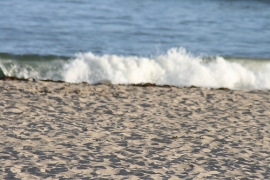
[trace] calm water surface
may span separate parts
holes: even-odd
[[[166,1],[158,0],[134,1],[113,0],[103,1],[73,0],[48,0],[44,1],[28,0],[0,0],[0,53],[21,54],[60,55],[71,56],[81,51],[86,52],[90,51],[96,54],[136,55],[143,56],[162,53],[173,47],[184,47],[190,52],[197,54],[229,56],[232,57],[245,57],[270,58],[270,1],[232,0],[192,0],[188,1],[184,0],[170,0]]]

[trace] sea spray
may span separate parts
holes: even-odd
[[[75,59],[69,63],[65,64],[64,71],[64,80],[68,82],[78,82],[85,81],[91,83],[95,83],[105,79],[110,80],[113,84],[117,84],[141,83],[150,82],[157,83],[164,76],[165,72],[163,68],[153,59],[146,58],[134,56],[126,56],[109,55],[97,56],[91,53],[77,54]]]
[[[106,54],[102,55],[96,55],[91,52],[77,54],[73,57],[68,59],[55,57],[45,58],[47,60],[40,60],[40,56],[37,61],[33,56],[31,60],[23,59],[23,60],[0,58],[0,68],[6,76],[14,76],[20,78],[49,79],[54,80],[62,80],[68,82],[86,82],[94,84],[103,80],[108,80],[115,84],[150,83],[155,83],[161,85],[166,84],[178,86],[189,86],[193,85],[203,87],[212,87],[216,88],[223,87],[234,89],[270,89],[270,60],[259,60],[232,58],[228,60],[218,56],[214,57],[210,57],[196,56],[188,52],[183,48],[172,48],[167,51],[167,53],[159,55],[146,57],[132,56],[110,55]]]
[[[270,80],[266,77],[270,77],[270,62],[266,62],[258,68],[253,68],[249,64],[237,63],[237,61],[228,61],[219,56],[210,58],[195,56],[189,53],[183,48],[171,48],[166,54],[150,57],[106,55],[98,56],[90,52],[83,54],[77,54],[75,58],[65,65],[63,72],[64,80],[68,82],[78,82],[85,81],[91,83],[95,83],[105,79],[109,80],[115,84],[146,83],[167,84],[179,86],[190,86],[192,85],[204,87],[212,87],[216,88],[221,87],[225,87],[233,89],[270,89]]]

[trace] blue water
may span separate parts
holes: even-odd
[[[201,69],[208,68],[207,78],[209,82],[205,86],[217,87],[222,86],[227,86],[231,88],[270,88],[270,84],[267,80],[270,60],[270,0],[264,0],[170,0],[166,1],[158,0],[132,1],[109,0],[105,1],[73,0],[48,0],[44,1],[26,0],[0,0],[0,67],[5,75],[28,78],[47,79],[58,79],[73,82],[87,81],[91,83],[104,79],[110,80],[114,83],[136,83],[149,81],[160,84],[187,85],[197,85],[204,86],[195,77],[188,79],[196,74],[189,74],[195,71],[194,66],[187,64],[192,62],[182,58],[188,57],[201,65]],[[217,64],[220,57],[231,67],[236,63],[251,73],[250,76],[235,75],[232,81],[234,85],[209,81],[215,75],[214,70],[202,63],[211,56],[211,63]],[[140,79],[129,78],[128,72],[132,72],[134,77],[153,67],[152,60],[161,68],[158,72],[152,72],[152,75],[144,75]],[[239,83],[245,82],[245,78],[250,79],[252,75],[255,82],[248,82],[240,86]],[[165,64],[171,64],[176,67],[182,65],[177,69],[172,70]],[[105,57],[109,64],[110,68],[101,63]],[[224,71],[224,73],[237,73],[240,69],[236,70]],[[128,66],[133,60],[138,69]],[[257,68],[249,69],[255,61]],[[149,62],[140,67],[145,58]],[[188,80],[184,81],[178,76],[185,76]],[[179,79],[173,79],[167,77],[171,75]],[[68,68],[73,69],[68,76]],[[84,65],[79,65],[79,58]],[[187,69],[184,74],[183,66]],[[69,79],[70,75],[76,78]],[[219,78],[228,79],[228,76]],[[162,63],[159,58],[164,58]],[[199,79],[203,74],[198,74]],[[74,69],[78,69],[75,73]]]

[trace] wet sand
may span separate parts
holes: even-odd
[[[222,89],[163,87],[153,86],[97,85],[91,85],[84,83],[77,84],[35,81],[0,80],[0,179],[127,179],[239,179],[243,178],[256,179],[270,179],[270,90],[241,91]]]

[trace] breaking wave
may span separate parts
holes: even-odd
[[[178,86],[190,86],[211,87],[215,88],[224,87],[232,89],[270,89],[270,60],[266,59],[255,59],[212,57],[208,57],[196,56],[188,52],[183,48],[172,48],[164,54],[148,57],[130,56],[108,55],[96,55],[90,52],[86,53],[79,53],[71,58],[63,57],[30,55],[20,56],[13,56],[5,54],[0,54],[0,77],[1,75],[1,69],[4,76],[11,76],[21,78],[45,79],[58,80],[75,83],[80,82],[86,82],[94,84],[103,80],[108,80],[114,84],[150,83],[155,83],[159,85],[168,84]]]

